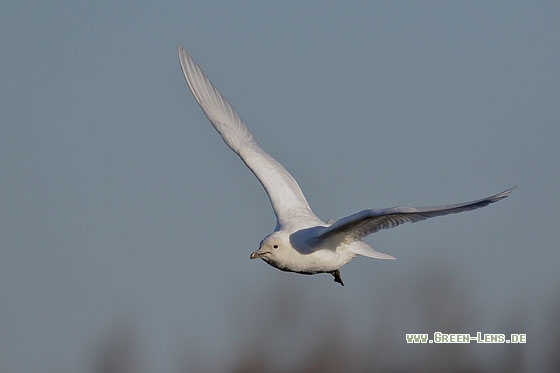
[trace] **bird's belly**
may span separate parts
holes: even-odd
[[[348,263],[355,256],[349,253],[331,250],[318,250],[307,255],[298,254],[286,267],[278,269],[304,274],[312,274],[326,272],[330,272],[338,269]]]

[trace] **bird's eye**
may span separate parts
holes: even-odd
[[[276,249],[280,246],[277,245],[274,245],[273,248]]]

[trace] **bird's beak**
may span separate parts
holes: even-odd
[[[259,258],[263,256],[267,253],[266,251],[262,251],[258,250],[250,254],[250,259],[255,259]]]

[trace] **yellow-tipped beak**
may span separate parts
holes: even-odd
[[[263,251],[256,251],[250,254],[250,259],[256,259],[261,257],[268,253],[269,252]]]

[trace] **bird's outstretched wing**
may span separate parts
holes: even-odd
[[[214,127],[222,137],[224,141],[243,161],[256,176],[267,192],[278,221],[279,227],[299,218],[316,218],[312,212],[297,182],[283,166],[263,150],[233,108],[206,76],[202,70],[187,53],[183,47],[178,46],[178,51],[181,67],[188,85],[196,100]]]
[[[516,187],[516,186],[498,194],[485,198],[471,202],[449,205],[413,208],[409,207],[397,207],[381,209],[368,209],[340,219],[330,226],[318,231],[314,239],[316,243],[325,240],[334,240],[337,244],[354,242],[380,230],[385,229],[392,228],[407,222],[413,223],[434,217],[463,212],[472,210],[483,207],[507,197]]]

